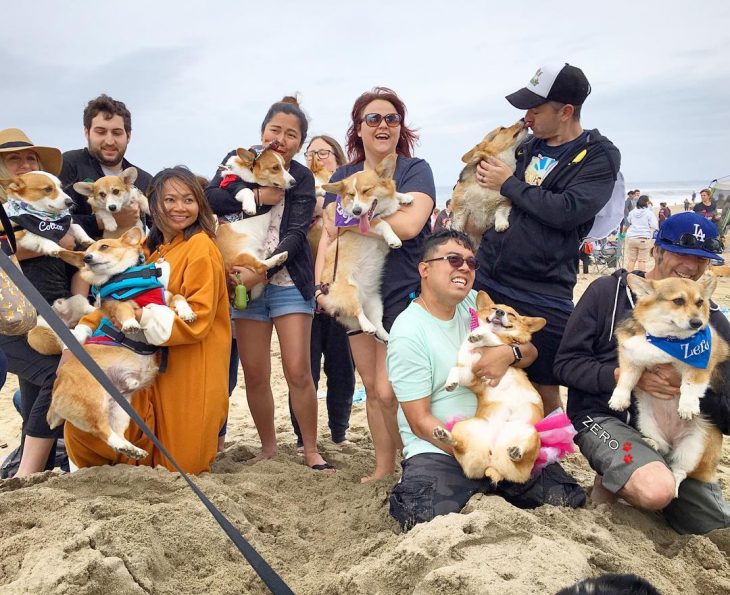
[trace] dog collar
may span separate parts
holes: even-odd
[[[676,359],[696,368],[706,369],[708,365],[711,352],[711,331],[709,326],[708,326],[686,339],[681,339],[674,337],[656,337],[647,333],[646,338],[649,343],[655,346]]]
[[[70,212],[67,208],[58,213],[51,213],[35,209],[31,204],[21,201],[15,199],[9,198],[5,205],[5,210],[9,217],[28,215],[32,216],[44,221],[56,221],[65,217],[69,216]]]
[[[479,321],[477,311],[473,308],[469,308],[470,320],[470,332],[476,329],[479,325]]]

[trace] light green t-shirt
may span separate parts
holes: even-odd
[[[472,290],[458,306],[452,321],[443,321],[431,316],[419,303],[413,302],[396,319],[390,332],[387,354],[387,365],[388,375],[399,403],[430,397],[430,408],[433,415],[446,423],[457,415],[464,418],[474,417],[476,409],[476,398],[473,392],[461,386],[449,393],[444,388],[449,371],[456,364],[459,349],[465,340],[470,328],[470,317],[469,308],[475,308],[476,292]],[[397,417],[400,433],[403,441],[405,458],[428,452],[443,454],[443,450],[416,436],[412,431],[399,404]]]

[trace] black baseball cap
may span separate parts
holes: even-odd
[[[566,63],[564,65],[540,67],[530,80],[527,86],[507,96],[506,99],[516,108],[525,110],[537,107],[549,101],[555,101],[561,103],[575,105],[582,105],[591,91],[591,86],[581,69]]]

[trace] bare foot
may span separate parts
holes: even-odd
[[[347,439],[345,439],[339,442],[337,442],[333,443],[340,448],[348,447],[349,446],[353,445],[353,443]]]
[[[225,435],[218,437],[217,452],[220,453],[224,451],[225,449]]]
[[[394,472],[389,473],[387,472],[380,472],[376,469],[374,473],[368,476],[362,477],[360,481],[362,483],[368,483],[386,478],[394,475]]]
[[[277,455],[277,451],[261,451],[260,453],[252,458],[245,461],[245,465],[253,465],[261,461],[271,459]]]
[[[617,496],[605,488],[602,483],[602,478],[600,475],[596,475],[593,487],[590,494],[591,501],[595,504],[612,504],[617,502],[618,498]]]

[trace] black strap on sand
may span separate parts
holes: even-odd
[[[83,348],[41,295],[4,252],[0,250],[0,267],[33,305],[72,353],[87,369],[117,403],[139,427],[180,474],[261,579],[274,595],[293,595],[293,592],[281,578],[250,544],[227,518],[208,498],[204,493],[183,470],[130,404],[121,394],[98,365]],[[14,245],[14,237],[10,243]]]

